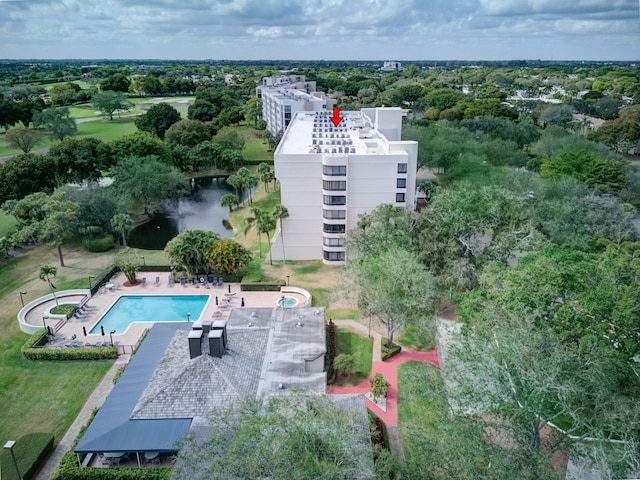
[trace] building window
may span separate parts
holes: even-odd
[[[408,164],[406,163],[398,163],[397,166],[397,173],[407,173],[408,169]]]
[[[324,165],[323,168],[323,174],[329,176],[346,176],[346,165]]]
[[[401,203],[405,202],[405,193],[396,193],[396,201],[397,203]]]
[[[323,201],[324,205],[346,205],[346,196],[341,196],[323,195]]]
[[[397,188],[406,188],[406,178],[398,178],[397,181]]]
[[[345,225],[343,224],[325,224],[327,223],[323,224],[323,231],[326,233],[345,233]]]
[[[344,238],[340,237],[342,238],[323,238],[323,245],[330,247],[344,247]]]
[[[328,261],[344,261],[345,259],[345,253],[343,252],[332,252],[324,251],[324,259]]]
[[[333,191],[342,191],[346,190],[346,181],[325,181],[327,180],[323,181],[323,188],[324,190]]]
[[[333,220],[337,219],[341,220],[346,218],[346,210],[330,210],[324,209],[323,212],[323,218],[328,219],[333,219]]]

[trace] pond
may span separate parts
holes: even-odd
[[[224,238],[232,238],[234,234],[233,230],[226,228],[222,221],[227,219],[229,211],[227,207],[221,207],[220,202],[221,197],[228,193],[234,193],[234,189],[227,185],[224,178],[202,178],[195,181],[195,186],[191,195],[180,200],[177,205],[167,203],[146,223],[137,227],[130,232],[127,243],[130,247],[151,250],[162,250],[169,241],[182,231],[196,229],[213,231]],[[242,201],[248,196],[248,192],[242,197]]]

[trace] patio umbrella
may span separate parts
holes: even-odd
[[[228,284],[228,293],[231,293],[231,286],[232,285]]]
[[[101,333],[104,338],[105,333],[104,328],[105,327],[101,325]]]
[[[217,307],[219,303],[218,304],[219,300],[217,295],[215,298],[215,303]]]
[[[244,297],[242,297],[241,302],[241,307],[244,307],[245,306],[245,302]]]
[[[86,338],[87,334],[86,327],[84,326],[82,328],[83,334]]]

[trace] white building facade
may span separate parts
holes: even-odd
[[[316,91],[316,82],[307,82],[303,75],[292,75],[288,76],[275,76],[263,78],[263,85],[256,87],[256,95],[262,102],[262,117],[265,122],[270,133],[274,136],[285,131],[296,112],[303,111],[311,112],[331,110],[335,104],[335,100],[328,98],[324,93]]]
[[[331,120],[332,112],[298,112],[293,118],[274,155],[276,178],[280,181],[282,204],[289,210],[289,217],[282,221],[282,231],[277,232],[271,252],[273,259],[304,260],[322,259],[326,264],[343,264],[345,260],[345,233],[356,226],[359,214],[368,213],[384,202],[399,207],[414,207],[415,199],[418,143],[413,141],[401,141],[402,113],[401,108],[369,108],[356,112],[341,112],[342,120],[336,127]]]

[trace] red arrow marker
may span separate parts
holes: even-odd
[[[330,118],[333,123],[336,127],[340,124],[343,118],[341,117],[340,116],[340,108],[334,106],[333,111],[333,116],[331,117]]]

